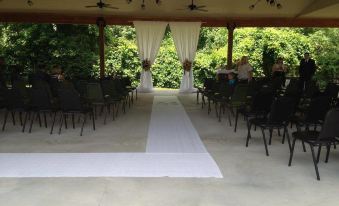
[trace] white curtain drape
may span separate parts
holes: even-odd
[[[158,52],[168,23],[166,22],[161,22],[139,21],[134,21],[133,23],[136,30],[137,43],[138,47],[138,51],[141,62],[146,59],[150,61],[151,65],[154,63],[156,56]],[[140,84],[138,87],[138,92],[152,92],[153,90],[152,75],[150,70],[148,71],[142,70],[140,77]]]
[[[169,24],[173,36],[174,42],[179,59],[183,65],[183,61],[187,60],[193,63],[196,53],[199,37],[201,22],[170,22]],[[193,72],[191,68],[190,72],[183,72],[182,80],[180,86],[180,92],[195,92],[196,90],[193,85]]]

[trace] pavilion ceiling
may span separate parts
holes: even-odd
[[[102,0],[106,3],[119,8],[118,10],[93,8],[85,8],[86,5],[95,5],[98,0],[33,0],[33,5],[29,6],[26,0],[0,0],[0,22],[30,22],[75,23],[83,24],[94,23],[97,17],[104,17],[108,24],[120,24],[124,25],[129,24],[134,20],[185,21],[203,21],[205,26],[224,26],[228,24],[234,23],[238,26],[308,26],[339,27],[339,0],[279,0],[283,7],[279,9],[270,6],[266,4],[266,0],[261,0],[253,10],[248,9],[250,5],[256,2],[256,0],[194,0],[195,4],[200,5],[206,5],[207,12],[201,12],[185,10],[179,10],[191,3],[191,0],[163,0],[160,5],[155,4],[155,0],[145,0],[146,7],[143,11],[140,7],[142,0],[134,0],[128,5],[126,0]]]

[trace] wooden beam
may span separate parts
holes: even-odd
[[[329,7],[334,5],[339,4],[339,0],[313,0],[312,2],[299,13],[295,16],[298,17],[309,14],[316,11]]]
[[[102,18],[98,18],[97,20],[97,24],[99,28],[99,46],[100,64],[100,78],[103,78],[105,75],[105,43],[104,29],[106,25],[105,20]]]
[[[228,33],[228,42],[227,59],[227,68],[228,70],[232,69],[232,68],[233,60],[232,62],[233,54],[233,44],[234,30],[236,26],[234,25],[236,24],[230,25],[231,24],[227,25]]]
[[[256,17],[236,18],[220,17],[216,18],[206,17],[153,17],[131,16],[119,16],[105,15],[104,17],[107,25],[132,25],[132,21],[136,20],[147,21],[189,21],[193,22],[200,21],[204,27],[223,27],[229,24],[235,24],[239,27],[339,27],[339,18],[270,18]],[[67,14],[45,13],[10,13],[0,12],[0,22],[25,23],[45,23],[68,24],[95,24],[98,16],[94,15],[77,15]]]

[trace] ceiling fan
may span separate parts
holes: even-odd
[[[93,5],[85,6],[87,8],[94,8],[96,7],[101,9],[105,8],[114,9],[119,9],[119,8],[111,6],[109,5],[111,4],[107,4],[105,3],[101,0],[98,0],[100,1],[95,4],[97,5]]]
[[[194,4],[194,0],[192,0],[191,3],[192,4],[187,5],[185,9],[177,9],[180,10],[184,10],[197,11],[208,12],[208,10],[204,9],[206,6],[207,5],[203,5],[197,6],[199,5]]]

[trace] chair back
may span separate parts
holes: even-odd
[[[215,79],[211,78],[206,78],[204,81],[204,88],[206,91],[209,90],[213,90],[215,82]]]
[[[304,96],[307,98],[311,98],[318,94],[319,92],[319,88],[316,83],[316,82],[312,80],[313,81],[308,81],[305,85],[305,89]]]
[[[298,80],[294,79],[291,79],[291,80],[287,87],[286,88],[284,95],[284,96],[293,97],[299,97],[300,99],[302,92],[302,91],[299,85]]]
[[[272,104],[268,119],[268,122],[274,124],[287,124],[293,114],[295,106],[295,100],[294,98],[286,97],[282,97],[275,99]]]
[[[87,90],[87,83],[89,83],[85,80],[77,80],[74,85],[75,85],[76,90],[78,91],[81,97],[85,97],[87,93],[86,88]]]
[[[274,94],[272,91],[266,90],[260,90],[253,98],[251,105],[251,110],[255,112],[263,112],[267,113],[270,111],[274,96]]]
[[[318,140],[327,139],[339,138],[339,128],[338,124],[339,120],[339,108],[335,108],[328,111],[328,113],[326,115],[325,120],[320,133],[318,137]]]
[[[123,83],[125,87],[130,86],[128,87],[132,86],[132,82],[130,78],[131,77],[125,76],[127,77],[123,77],[122,80]]]
[[[226,97],[226,98],[231,96],[232,94],[232,89],[230,85],[225,82],[219,82],[215,84],[215,85],[217,89],[216,90],[217,94],[221,97]]]
[[[80,111],[82,110],[82,106],[80,97],[79,93],[75,90],[71,88],[63,87],[65,88],[59,88],[58,91],[58,95],[61,109],[66,112],[69,111]]]
[[[21,94],[19,94],[22,98],[27,99],[29,98],[28,88],[27,90],[26,86],[26,82],[22,80],[17,80],[13,81],[12,89],[15,90],[17,90],[15,91]]]
[[[104,102],[104,98],[102,90],[100,83],[87,83],[86,88],[86,99],[87,99],[91,102]]]
[[[231,98],[231,102],[233,103],[240,104],[245,104],[247,100],[248,86],[248,84],[238,84],[235,88]]]
[[[26,106],[26,100],[23,96],[22,93],[19,89],[15,88],[12,89],[7,91],[6,93],[6,97],[5,99],[6,103],[5,103],[7,108],[10,109],[24,109]]]
[[[115,85],[113,80],[109,79],[102,79],[101,81],[101,85],[104,97],[105,96],[107,95],[113,98],[115,97],[119,97],[118,91],[116,89],[116,85]]]
[[[339,85],[338,85],[334,83],[328,83],[325,89],[324,94],[330,97],[331,99],[332,100],[336,100],[334,99],[338,98],[339,89]]]
[[[330,108],[331,104],[331,98],[328,96],[317,96],[311,100],[309,107],[307,108],[305,121],[311,123],[316,123],[320,121],[323,121],[326,115],[326,114]]]
[[[31,89],[31,93],[30,106],[31,106],[33,110],[52,110],[51,97],[48,91],[43,87],[34,87]]]
[[[116,79],[113,80],[114,84],[116,89],[119,94],[123,94],[125,92],[125,88],[123,84],[121,79],[116,78]]]

